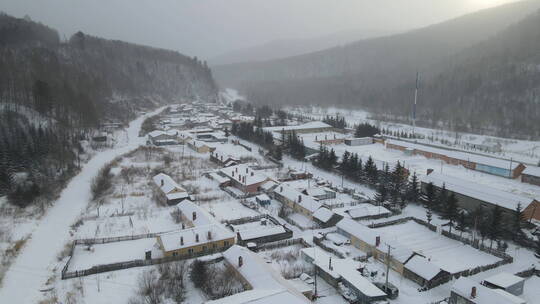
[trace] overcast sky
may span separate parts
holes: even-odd
[[[28,15],[34,20],[42,22],[59,30],[62,35],[68,36],[80,30],[88,34],[177,50],[188,55],[196,55],[202,58],[209,58],[231,50],[257,45],[276,39],[304,38],[322,36],[341,31],[357,29],[388,30],[405,30],[435,23],[484,8],[510,2],[514,0],[0,0],[0,10],[17,17]]]

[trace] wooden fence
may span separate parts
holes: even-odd
[[[147,266],[154,265],[171,262],[184,260],[191,259],[213,254],[219,253],[229,248],[223,248],[219,250],[212,250],[190,254],[159,258],[149,259],[140,259],[129,261],[94,266],[88,269],[72,271],[73,272],[67,272],[68,263],[62,271],[61,279],[67,279],[91,275],[100,273],[113,271],[137,267]]]
[[[294,239],[282,240],[278,241],[264,244],[262,244],[256,247],[256,251],[268,250],[285,247],[300,244],[304,247],[310,247],[310,245],[302,238],[298,238]]]

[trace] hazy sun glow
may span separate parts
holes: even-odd
[[[491,7],[503,4],[518,1],[516,0],[470,0],[470,5],[475,9],[479,9]]]

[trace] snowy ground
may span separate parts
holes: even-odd
[[[50,275],[50,269],[57,267],[56,260],[57,253],[62,250],[69,236],[70,226],[88,203],[90,196],[90,187],[91,181],[101,167],[116,157],[131,150],[144,143],[144,139],[137,136],[145,115],[130,123],[127,133],[129,137],[129,143],[109,150],[98,153],[84,166],[79,174],[73,178],[62,192],[53,207],[49,209],[32,232],[29,240],[6,274],[0,293],[0,302],[10,302],[17,298],[20,303],[36,303],[41,297],[39,290]]]

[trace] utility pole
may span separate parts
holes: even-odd
[[[387,244],[388,248],[386,259],[387,260],[386,279],[385,287],[387,288],[388,286],[388,279],[390,267],[390,256],[391,248],[394,248]]]
[[[415,134],[416,122],[416,110],[418,93],[419,79],[419,73],[417,70],[416,78],[416,82],[414,99],[413,110],[413,138],[416,138]]]

